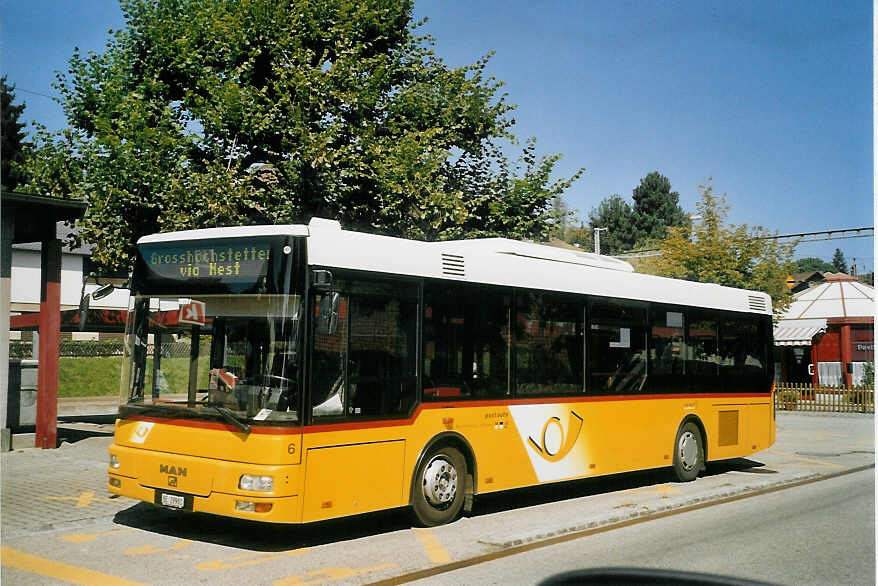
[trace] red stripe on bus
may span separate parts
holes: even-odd
[[[230,424],[202,420],[180,419],[146,416],[132,415],[124,418],[125,420],[144,421],[179,426],[204,429],[225,430],[236,432],[242,432],[239,428]],[[263,434],[286,435],[290,435],[299,433],[299,428],[281,427],[270,427],[268,426],[256,427],[251,426],[250,433]]]
[[[300,433],[320,433],[334,431],[405,426],[413,423],[423,409],[434,409],[546,404],[570,403],[575,404],[599,402],[638,400],[685,399],[770,398],[772,393],[718,393],[714,394],[657,394],[636,396],[628,395],[618,395],[575,397],[548,397],[528,399],[500,399],[469,401],[448,401],[421,403],[410,417],[401,419],[372,419],[368,420],[310,425],[304,428],[291,427],[251,426],[250,433],[274,435],[292,435]],[[126,419],[205,429],[240,431],[237,427],[230,424],[209,421],[141,416],[131,416]]]

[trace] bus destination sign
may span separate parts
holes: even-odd
[[[182,279],[195,278],[223,279],[229,277],[257,278],[266,274],[271,249],[267,246],[258,247],[246,245],[226,246],[228,247],[191,248],[173,251],[153,251],[145,259],[151,270],[166,278]]]
[[[143,285],[150,283],[163,289],[173,282],[188,287],[219,287],[223,290],[236,291],[248,290],[252,287],[262,288],[266,282],[272,258],[272,241],[268,239],[249,239],[245,241],[230,240],[209,242],[200,241],[142,244],[139,248],[139,264],[142,271]],[[164,287],[158,284],[164,282]]]

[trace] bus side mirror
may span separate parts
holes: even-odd
[[[115,290],[115,286],[112,284],[105,284],[97,289],[91,293],[91,297],[95,300],[101,299],[109,295]]]
[[[333,292],[323,296],[318,307],[318,314],[316,318],[316,333],[320,335],[332,335],[336,333],[338,325],[339,302],[340,294]]]

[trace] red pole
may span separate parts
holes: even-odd
[[[841,325],[840,346],[840,357],[844,379],[844,386],[850,388],[852,385],[852,375],[848,370],[848,366],[851,362],[851,329],[850,325]]]
[[[57,410],[60,326],[61,260],[61,242],[54,238],[42,241],[41,264],[41,295],[39,329],[39,360],[35,446],[46,449],[53,449],[57,447]]]
[[[815,389],[819,386],[818,365],[818,351],[817,344],[812,341],[811,350],[812,380],[812,385]]]

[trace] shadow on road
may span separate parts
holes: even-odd
[[[183,513],[163,509],[147,503],[140,503],[117,513],[114,517],[114,522],[120,525],[178,538],[262,552],[278,552],[339,542],[407,529],[412,526],[407,510],[399,509],[301,525],[273,524],[223,517],[202,513]]]
[[[345,541],[412,528],[410,512],[406,509],[397,509],[301,525],[273,524],[222,517],[203,513],[183,513],[160,508],[147,503],[140,503],[115,514],[114,522],[121,525],[168,536],[255,551],[276,552]],[[468,517],[477,517],[499,512],[601,494],[674,482],[671,470],[663,468],[525,488],[477,496]],[[709,464],[703,476],[711,476],[733,471],[769,474],[776,471],[764,469],[762,463],[744,458],[738,458]]]

